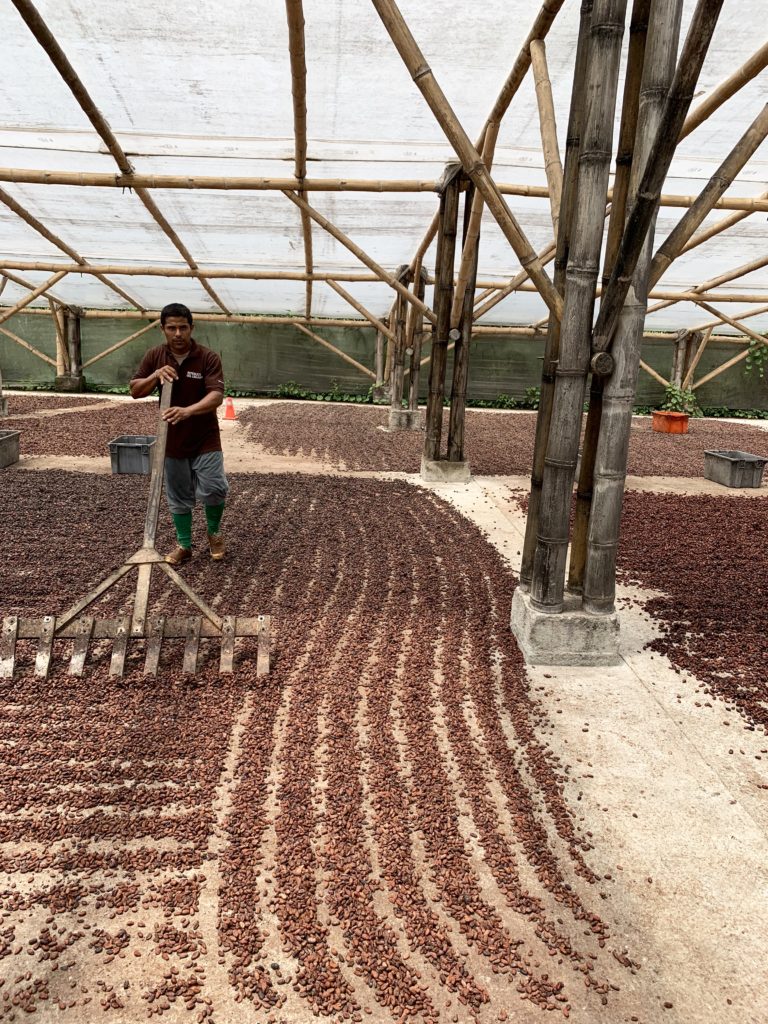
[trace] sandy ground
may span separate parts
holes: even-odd
[[[570,769],[565,794],[594,843],[589,862],[602,879],[599,914],[611,927],[613,949],[630,957],[638,969],[622,971],[620,989],[606,1007],[574,1001],[569,1018],[580,1023],[638,1021],[644,1024],[763,1024],[768,1018],[768,800],[768,766],[766,735],[745,730],[743,718],[721,705],[704,705],[694,680],[678,674],[667,659],[643,649],[657,627],[638,605],[650,595],[634,588],[620,588],[622,665],[596,670],[554,667],[529,669],[532,686],[546,712],[540,738]],[[215,802],[217,826],[210,842],[211,861],[201,918],[207,941],[206,963],[223,1009],[216,1021],[267,1021],[272,1015],[233,1000],[216,948],[216,858],[224,841],[222,831],[233,796],[233,770],[239,758],[243,732],[256,710],[250,696],[235,715]],[[430,485],[433,490],[481,528],[514,570],[518,566],[525,520],[509,496],[528,487],[524,478],[477,478],[465,485]],[[344,475],[310,460],[274,457],[242,443],[237,422],[222,424],[228,470],[261,474],[283,472]],[[627,481],[631,488],[685,493],[735,494],[705,480],[637,478]],[[109,459],[22,458],[19,469],[64,468],[107,474]],[[550,1019],[548,1014],[517,1000],[493,1019],[527,1022]],[[303,1002],[293,997],[277,1019],[300,1023],[314,1018]],[[472,1020],[466,1008],[454,1001],[441,1007],[441,1021]],[[147,1017],[143,1006],[137,1015],[112,1009],[111,1020],[127,1022]],[[394,1018],[373,1003],[370,1020],[385,1022]],[[172,1006],[163,1019],[193,1019],[181,1008]],[[58,1010],[38,1010],[34,1020],[60,1020]],[[438,717],[435,725],[440,741],[450,747],[450,737]],[[105,1019],[101,1007],[81,1020]],[[738,493],[765,497],[766,488]],[[439,983],[434,975],[424,974],[432,990]],[[273,726],[280,743],[280,715]],[[474,834],[468,810],[467,835]],[[405,474],[379,474],[392,480]]]

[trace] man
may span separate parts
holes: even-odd
[[[172,382],[171,405],[162,415],[169,425],[164,469],[166,493],[176,532],[177,548],[166,556],[166,563],[178,566],[192,558],[192,512],[197,500],[204,506],[211,558],[218,561],[224,558],[225,544],[219,528],[229,487],[224,471],[220,434],[216,409],[223,402],[224,384],[221,359],[215,352],[198,344],[192,336],[193,319],[190,310],[184,304],[172,303],[162,308],[160,322],[166,343],[148,350],[130,384],[133,399],[144,398],[168,381]]]

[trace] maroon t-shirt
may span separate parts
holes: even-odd
[[[224,384],[222,364],[219,355],[207,348],[196,343],[193,338],[190,350],[180,365],[166,344],[147,350],[133,379],[145,379],[165,364],[177,370],[179,380],[172,382],[171,405],[185,407],[195,404],[212,391],[224,392]],[[193,458],[200,454],[221,450],[221,440],[216,410],[193,417],[174,425],[169,424],[166,453],[169,458]],[[158,381],[157,391],[161,387]]]

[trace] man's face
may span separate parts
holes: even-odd
[[[171,351],[175,356],[184,355],[189,349],[191,345],[191,341],[192,327],[184,317],[168,317],[161,328],[168,346]]]

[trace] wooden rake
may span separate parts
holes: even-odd
[[[201,638],[219,639],[221,643],[219,674],[233,673],[235,637],[257,637],[257,676],[269,673],[270,617],[265,615],[252,617],[220,616],[201,599],[155,549],[168,426],[162,414],[170,405],[172,383],[165,383],[162,388],[159,419],[151,471],[149,495],[142,547],[62,615],[39,618],[4,617],[0,634],[0,678],[13,678],[17,639],[36,639],[38,643],[34,674],[45,679],[49,673],[54,639],[72,639],[74,643],[69,669],[70,675],[83,676],[90,640],[113,639],[109,675],[115,677],[123,676],[129,640],[146,640],[144,675],[157,675],[163,638],[185,638],[183,673],[196,673]],[[160,569],[188,598],[202,614],[189,617],[148,616],[148,609],[152,568]],[[100,620],[81,614],[134,569],[137,574],[133,613],[113,619]]]

